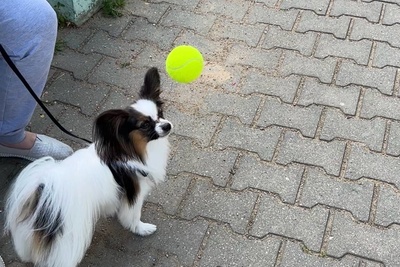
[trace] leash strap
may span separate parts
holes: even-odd
[[[30,93],[39,105],[54,123],[60,130],[67,134],[71,136],[89,143],[91,143],[92,142],[84,138],[78,136],[70,132],[63,127],[51,113],[35,93],[18,69],[10,58],[1,44],[0,45],[0,51],[5,60],[8,64]]]

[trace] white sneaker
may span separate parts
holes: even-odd
[[[1,256],[0,257],[0,267],[5,267],[5,264]]]
[[[71,147],[53,138],[43,135],[37,134],[35,142],[31,149],[20,149],[12,148],[0,145],[0,157],[13,157],[22,158],[33,161],[42,157],[46,156],[50,156],[57,160],[61,160],[67,157],[73,153],[73,151]]]

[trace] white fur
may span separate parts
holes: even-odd
[[[75,267],[82,259],[91,241],[95,225],[100,216],[116,215],[123,226],[136,234],[143,235],[149,235],[157,229],[155,225],[144,223],[140,220],[142,205],[146,196],[154,185],[164,180],[169,151],[169,143],[167,138],[160,138],[147,143],[147,152],[146,165],[135,161],[124,163],[132,167],[139,167],[148,173],[148,177],[139,176],[140,191],[134,205],[129,206],[121,195],[120,189],[108,167],[102,163],[96,152],[93,144],[86,148],[79,150],[64,160],[58,162],[49,157],[36,160],[26,167],[18,177],[10,192],[6,207],[7,212],[5,229],[10,232],[16,251],[23,261],[32,262],[38,266],[49,267]],[[35,253],[34,246],[32,239],[34,229],[32,216],[21,222],[20,214],[24,204],[27,200],[37,189],[40,184],[44,184],[42,196],[48,196],[55,210],[61,210],[63,231],[52,244],[50,252],[46,254]],[[145,114],[153,115],[155,106],[153,102],[145,100],[138,100],[136,107]],[[44,204],[39,202],[38,206]]]

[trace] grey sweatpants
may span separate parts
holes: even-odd
[[[53,55],[57,33],[57,18],[55,12],[46,0],[0,0],[0,42],[3,46],[17,67],[39,97],[42,94],[48,75]],[[29,122],[36,106],[36,102],[18,78],[7,64],[2,56],[0,56],[0,143],[11,144],[21,142],[25,137],[25,128]]]

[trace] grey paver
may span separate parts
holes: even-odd
[[[227,39],[231,40],[233,39],[245,42],[248,46],[256,47],[264,31],[265,27],[264,25],[257,24],[255,25],[239,23],[240,22],[232,22],[224,20],[217,20],[212,27],[210,31],[210,35],[215,39]]]
[[[332,17],[319,16],[313,12],[309,11],[305,11],[302,15],[298,26],[296,31],[301,32],[313,31],[317,32],[328,33],[333,34],[335,37],[343,39],[346,37],[347,33],[350,23],[350,17],[342,16],[338,18]]]
[[[210,14],[206,15],[197,13],[190,11],[183,10],[179,7],[175,8],[172,8],[162,19],[160,24],[171,27],[172,26],[182,28],[187,28],[192,29],[199,32],[199,33],[206,34],[210,29],[213,24],[216,17]]]
[[[336,64],[336,60],[333,58],[320,59],[308,57],[303,56],[291,51],[287,51],[285,55],[282,65],[281,72],[284,77],[291,74],[296,74],[306,76],[314,77],[318,78],[321,82],[326,83],[330,83],[332,80]]]
[[[367,65],[369,60],[369,56],[371,51],[372,46],[372,42],[368,40],[354,41],[344,40],[335,38],[333,35],[327,34],[322,34],[315,52],[315,57],[324,58],[329,56],[345,58],[351,59],[355,60],[358,64]]]
[[[245,155],[239,162],[239,166],[233,177],[233,182],[231,187],[236,190],[242,190],[248,188],[254,188],[278,194],[284,202],[294,203],[300,183],[304,168],[299,165],[292,164],[286,167],[261,161],[256,156]]]
[[[258,267],[274,266],[277,251],[279,250],[280,241],[273,238],[267,238],[262,240],[252,239],[247,239],[230,232],[226,229],[221,227],[215,227],[210,230],[210,237],[208,238],[205,250],[200,262],[200,266],[208,267],[209,266],[249,266]]]
[[[300,82],[300,77],[294,75],[286,77],[286,78],[270,76],[263,74],[256,70],[251,70],[245,79],[245,80],[242,88],[240,92],[246,94],[259,93],[278,97],[284,102],[292,103],[294,99],[298,86]]]
[[[400,112],[392,112],[400,109],[400,99],[398,98],[386,96],[381,94],[375,90],[366,90],[366,92],[363,99],[363,103],[360,116],[364,118],[372,118],[378,116],[395,119],[400,119]]]
[[[178,35],[179,29],[168,27],[169,28],[158,25],[155,25],[142,18],[139,18],[134,21],[134,23],[130,25],[124,33],[124,39],[131,41],[136,40],[140,40],[152,43],[162,48],[170,48],[172,43]]]
[[[372,22],[378,22],[380,17],[382,7],[382,3],[378,2],[358,2],[343,0],[335,0],[331,9],[330,14],[332,16],[338,16],[347,15],[351,16],[364,18]]]
[[[309,32],[304,34],[288,31],[282,30],[277,26],[270,26],[266,35],[265,40],[262,46],[267,49],[278,47],[277,48],[289,49],[299,51],[302,55],[310,56],[311,54],[316,40],[317,34],[313,32]]]
[[[262,68],[269,72],[271,72],[275,70],[278,64],[279,58],[282,52],[275,50],[267,50],[269,51],[258,49],[250,49],[246,47],[239,45],[235,45],[230,51],[228,56],[226,60],[227,64],[240,64],[254,67],[258,68]]]
[[[274,98],[267,98],[259,119],[257,125],[264,127],[266,126],[275,125],[297,129],[305,136],[310,137],[314,137],[322,111],[322,107],[315,106],[303,107],[297,106],[293,106],[289,104],[282,103],[278,100]]]
[[[291,10],[283,11],[272,8],[265,7],[264,4],[257,3],[250,8],[247,16],[249,23],[253,24],[256,23],[265,23],[279,26],[286,30],[291,30],[293,27],[299,12],[295,10]]]
[[[95,14],[93,18],[83,25],[83,28],[91,28],[95,30],[99,30],[100,29],[107,32],[110,35],[114,37],[119,37],[126,27],[131,23],[132,19],[133,18],[129,16],[111,17],[103,16],[100,11],[99,13]]]
[[[267,160],[272,160],[275,148],[278,142],[279,137],[281,133],[281,130],[275,127],[264,129],[253,129],[248,126],[242,124],[234,119],[227,119],[224,124],[215,142],[215,146],[220,148],[233,147],[242,149],[254,152],[258,154],[262,159]]]
[[[400,19],[400,6],[396,4],[386,4],[385,9],[384,15],[382,20],[382,24],[389,25],[396,24],[394,23],[399,23]]]
[[[328,245],[327,253],[336,257],[341,257],[344,253],[349,253],[380,261],[389,266],[395,266],[400,264],[399,255],[397,248],[399,245],[400,232],[398,227],[394,227],[389,229],[380,229],[363,224],[355,223],[348,214],[341,213],[337,213],[334,218],[333,227],[331,234],[331,238]]]
[[[186,140],[179,140],[179,142],[172,142],[176,151],[173,156],[168,166],[168,173],[177,175],[181,172],[188,172],[212,178],[215,184],[223,186],[225,185],[236,160],[237,156],[237,152],[227,150],[221,151],[201,150],[192,145],[190,141]]]
[[[280,6],[283,9],[296,8],[300,9],[313,10],[315,13],[320,14],[325,14],[327,10],[329,4],[329,0],[283,0]]]
[[[278,154],[277,161],[278,163],[287,164],[293,162],[295,162],[323,167],[327,173],[337,176],[339,175],[340,169],[345,148],[345,142],[335,140],[330,142],[319,141],[303,138],[299,134],[289,131],[285,135]]]
[[[399,182],[397,172],[397,170],[400,170],[400,163],[396,157],[388,156],[378,153],[369,151],[368,149],[359,145],[352,145],[350,154],[347,166],[347,169],[345,173],[345,177],[351,179],[358,179],[364,177],[372,178],[378,180],[384,181],[399,186]]]
[[[331,257],[316,255],[303,251],[302,246],[293,242],[287,242],[285,247],[281,264],[282,267],[288,267],[297,266],[299,262],[304,267],[339,267],[358,266],[361,264],[367,264],[366,266],[370,267],[373,262],[358,258],[350,255],[346,255],[340,259],[336,259]]]
[[[375,53],[375,56],[373,62],[373,66],[377,67],[382,68],[386,66],[390,66],[399,67],[400,65],[399,61],[400,59],[400,48],[396,48],[392,47],[388,44],[383,42],[377,42]]]
[[[377,204],[377,208],[375,222],[380,225],[387,226],[391,225],[393,223],[400,223],[400,212],[398,208],[400,201],[400,195],[392,188],[388,186],[381,186],[380,190]]]
[[[181,212],[182,217],[188,219],[192,219],[198,216],[201,216],[229,223],[234,231],[243,234],[246,228],[254,205],[258,195],[250,191],[240,192],[236,192],[224,190],[220,190],[214,187],[212,187],[208,181],[201,180],[197,180],[189,195],[188,195]],[[231,205],[231,203],[236,203],[235,205]]]
[[[380,41],[387,42],[393,46],[400,47],[400,41],[396,37],[400,32],[400,25],[396,24],[391,26],[387,26],[375,24],[371,23],[366,20],[362,19],[355,19],[352,30],[350,35],[350,39],[353,40],[370,39]]]
[[[301,240],[304,242],[308,249],[319,252],[328,216],[328,211],[321,207],[315,207],[312,209],[307,209],[283,204],[273,197],[266,196],[262,198],[258,212],[252,229],[250,233],[258,237],[262,237],[270,233]]]
[[[400,137],[400,122],[395,121],[391,123],[387,147],[387,153],[394,156],[399,156],[400,154],[400,141],[398,137],[399,135]]]
[[[334,107],[341,109],[345,114],[355,115],[356,110],[361,88],[355,86],[339,87],[326,85],[320,83],[315,79],[306,78],[303,86],[298,100],[298,104],[307,106],[310,105],[315,104]]]
[[[299,203],[303,206],[310,207],[319,204],[323,204],[349,211],[358,219],[363,221],[367,221],[369,217],[371,202],[372,202],[373,188],[373,183],[368,181],[349,182],[332,177],[327,175],[322,171],[316,168],[308,168],[308,171],[303,188],[302,196]]]
[[[383,119],[379,118],[374,119],[370,120],[360,119],[352,117],[347,117],[339,111],[331,109],[327,109],[326,116],[320,137],[323,141],[324,140],[330,141],[336,138],[341,138],[361,142],[369,146],[370,149],[377,151],[381,151],[384,139],[385,131],[386,127],[386,123]]]
[[[210,112],[214,112],[228,115],[237,116],[242,122],[246,124],[250,124],[253,120],[256,114],[256,112],[261,102],[261,98],[257,96],[242,97],[238,95],[234,94],[214,94],[206,97],[205,102],[205,108]]]
[[[124,9],[133,15],[146,18],[149,22],[153,23],[157,23],[165,13],[167,10],[169,6],[169,4],[165,3],[152,3],[144,1],[128,1],[125,5]],[[189,1],[184,1],[187,2]]]
[[[205,1],[200,1],[198,6],[198,10],[204,13],[209,13],[209,12],[224,16],[233,18],[234,20],[239,21],[243,18],[247,11],[250,6],[250,1],[234,0],[224,0],[216,2],[217,1],[207,0]]]
[[[347,61],[345,61],[341,64],[336,83],[338,85],[344,86],[348,85],[353,84],[376,88],[380,91],[385,94],[392,94],[393,86],[396,74],[396,68],[387,67],[383,69],[373,68],[369,68],[365,66],[361,66]]]

